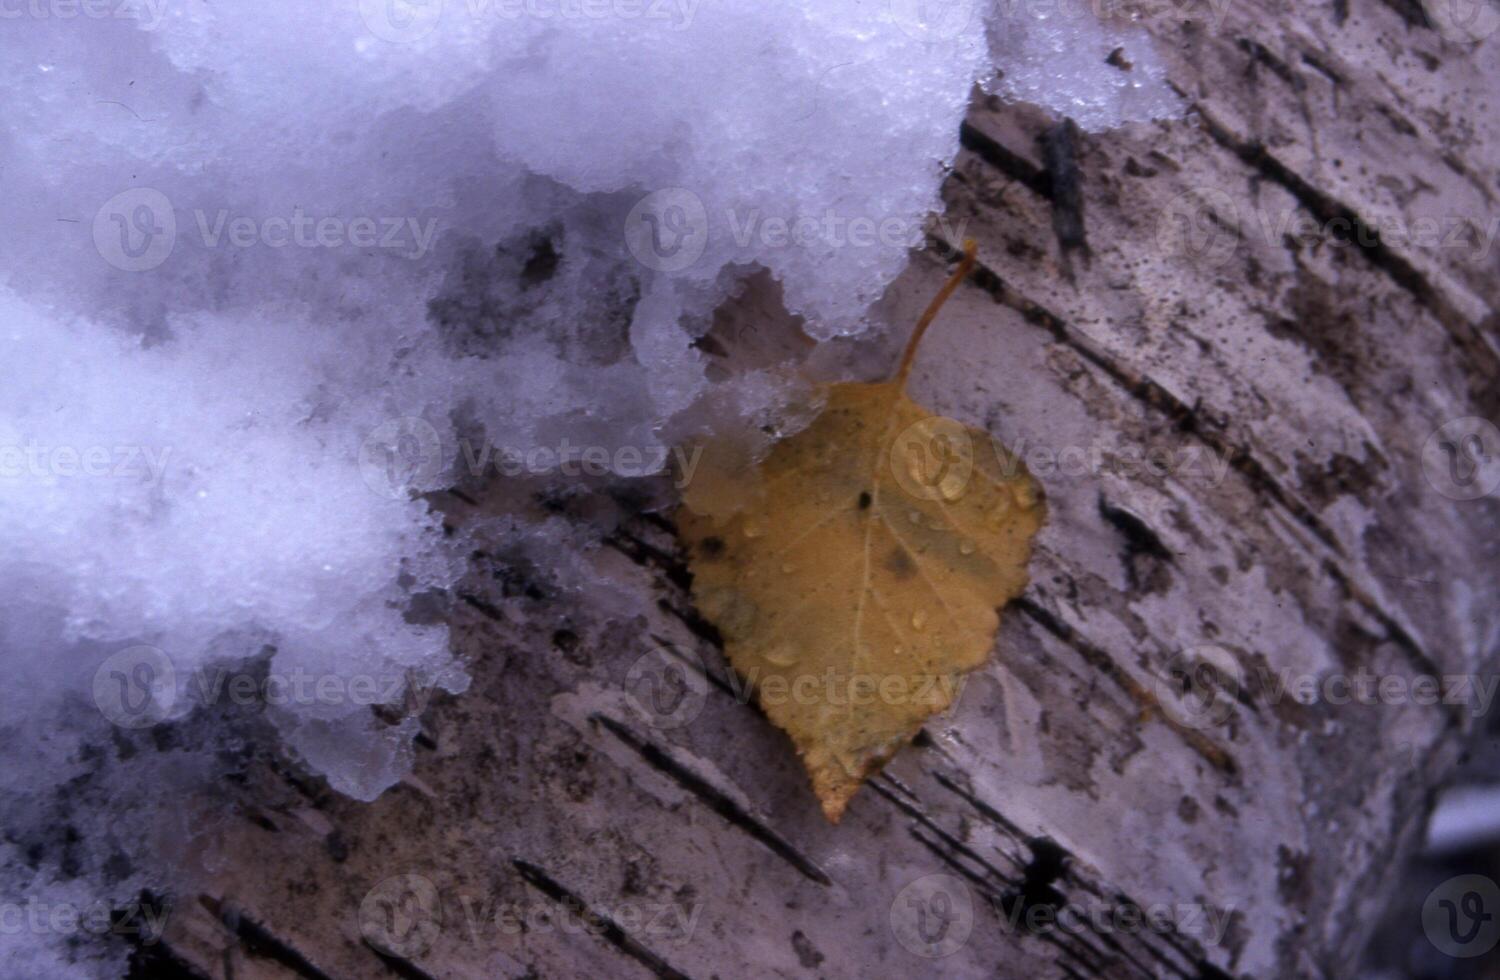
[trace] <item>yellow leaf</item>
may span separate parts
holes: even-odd
[[[894,381],[831,385],[823,412],[807,429],[777,444],[759,468],[758,478],[740,482],[733,508],[715,505],[727,484],[688,498],[677,518],[689,555],[696,605],[721,631],[732,666],[751,683],[766,714],[794,739],[828,819],[836,823],[859,786],[914,736],[929,716],[950,706],[966,674],[986,662],[998,627],[1000,607],[1024,589],[1031,540],[1044,519],[1040,491],[1018,460],[983,433],[926,411],[903,392],[917,343],[945,300],[956,290],[974,261],[974,243],[966,241],[964,262],[918,323]],[[714,466],[711,446],[702,467]]]

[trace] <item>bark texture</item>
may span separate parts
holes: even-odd
[[[224,835],[231,863],[193,878],[154,962],[215,977],[764,976],[1234,977],[1349,976],[1441,781],[1475,725],[1474,703],[1362,705],[1277,699],[1258,679],[1362,671],[1405,677],[1494,671],[1500,615],[1496,577],[1500,496],[1456,502],[1433,489],[1420,458],[1429,434],[1453,418],[1500,419],[1499,258],[1485,249],[1500,211],[1500,43],[1445,40],[1415,2],[1233,0],[1217,27],[1206,3],[1148,18],[1187,107],[1183,118],[1089,136],[1027,108],[976,97],[946,191],[948,222],[980,240],[982,265],[926,340],[910,389],[930,409],[987,429],[1023,457],[1058,461],[1036,471],[1050,502],[1026,594],[1005,611],[996,655],[958,701],[856,798],[841,827],[826,825],[788,742],[729,682],[711,630],[693,614],[671,524],[619,499],[552,503],[559,520],[612,508],[618,522],[583,559],[619,585],[614,596],[561,594],[502,555],[476,554],[470,582],[445,611],[476,678],[469,693],[427,705],[414,777],[370,806],[351,803],[292,773],[267,768]],[[759,282],[721,318],[708,351],[733,371],[794,331],[771,288]],[[687,665],[696,717],[677,728],[643,716],[629,685],[662,656]],[[958,242],[937,234],[883,301],[889,323],[910,324],[949,270]],[[884,370],[900,337],[820,353],[824,369]],[[466,493],[443,502],[456,526],[497,509],[488,497]],[[1207,713],[1184,715],[1182,687],[1222,689]],[[1439,241],[1399,233],[1427,217],[1441,223]],[[1307,220],[1343,233],[1343,242],[1296,234]],[[609,918],[582,932],[570,917],[579,907]],[[1059,929],[1046,922],[1063,905],[1080,914]]]

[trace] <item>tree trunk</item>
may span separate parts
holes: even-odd
[[[619,584],[616,596],[563,594],[486,554],[446,613],[476,679],[470,691],[426,706],[414,776],[370,806],[350,802],[288,772],[269,771],[224,835],[230,866],[184,879],[166,938],[149,956],[218,977],[759,976],[1349,976],[1422,825],[1429,802],[1475,725],[1477,694],[1456,703],[1343,703],[1329,677],[1476,674],[1496,667],[1498,494],[1462,500],[1490,471],[1453,477],[1428,438],[1452,419],[1500,419],[1495,260],[1498,48],[1444,40],[1413,0],[1312,5],[1242,0],[1216,30],[1206,5],[1148,20],[1189,110],[1184,118],[1088,136],[1025,107],[977,98],[946,190],[947,225],[979,239],[982,267],[950,304],[922,350],[910,392],[932,410],[988,430],[1032,465],[1050,505],[1024,596],[1005,611],[995,657],[855,801],[840,827],[826,824],[789,743],[731,683],[712,631],[694,615],[670,522],[637,508],[582,559]],[[911,323],[949,270],[958,242],[937,233],[883,301],[890,323]],[[721,317],[726,361],[742,355],[732,338],[786,336],[793,326],[763,282]],[[850,347],[846,364],[887,365],[898,336]],[[455,526],[495,509],[490,496],[443,498]],[[1444,430],[1460,470],[1484,450],[1460,424]],[[685,669],[681,702],[649,697],[657,673]]]

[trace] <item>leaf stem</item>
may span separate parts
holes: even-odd
[[[977,243],[973,238],[966,238],[963,243],[963,257],[957,269],[948,280],[920,318],[905,348],[895,376],[896,384],[903,389],[912,367],[917,348],[924,334],[946,302],[958,288],[974,266],[977,255]]]

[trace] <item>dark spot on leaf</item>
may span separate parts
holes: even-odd
[[[858,508],[862,510],[868,509],[871,505],[872,499],[870,492],[862,492],[858,499]]]
[[[916,573],[916,567],[910,555],[904,548],[897,546],[887,556],[884,564],[887,569],[900,580],[911,577]]]
[[[700,548],[701,553],[705,558],[716,559],[723,555],[724,547],[724,543],[722,539],[716,536],[712,536],[704,539],[701,543]]]

